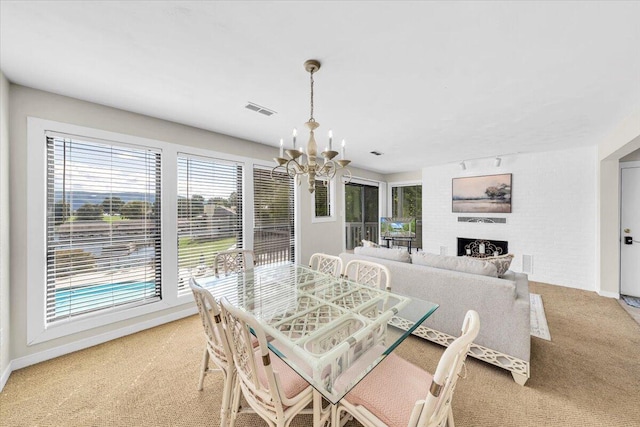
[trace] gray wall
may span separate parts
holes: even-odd
[[[9,204],[9,92],[10,84],[0,70],[0,390],[8,373],[10,358],[9,336],[10,332],[10,285],[10,263]]]
[[[336,219],[332,222],[313,223],[312,218],[313,214],[312,205],[313,198],[303,182],[299,188],[299,232],[300,252],[297,261],[303,264],[308,263],[310,256],[314,253],[319,252],[336,255],[343,251],[345,246],[344,238],[345,240],[344,231],[342,226],[344,219],[344,190],[342,182],[340,178],[336,176]],[[376,173],[350,167],[349,169],[354,177],[375,181],[383,181],[383,175]]]
[[[17,85],[11,85],[9,100],[10,173],[11,193],[11,272],[10,301],[11,309],[10,358],[14,360],[74,343],[138,323],[146,322],[182,309],[177,307],[38,344],[27,347],[27,333],[26,310],[27,304],[26,283],[27,279],[26,260],[28,256],[26,243],[27,210],[31,208],[42,209],[42,206],[32,206],[35,201],[28,198],[26,168],[28,160],[27,145],[27,117],[30,116],[152,139],[244,156],[249,152],[252,158],[271,160],[277,152],[276,148],[145,116]],[[3,133],[5,128],[4,123],[5,102],[3,97]],[[3,283],[2,296],[6,292]],[[3,215],[3,227],[6,222]],[[2,167],[3,174],[7,168]]]

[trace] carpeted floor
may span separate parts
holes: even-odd
[[[639,426],[640,378],[640,328],[615,300],[601,297],[591,292],[535,283],[531,283],[531,291],[543,295],[546,316],[554,341],[547,341],[532,337],[532,376],[525,387],[517,386],[508,372],[473,359],[468,359],[468,379],[459,381],[453,405],[457,427],[508,426]],[[194,316],[14,372],[0,395],[0,426],[195,426],[218,425],[222,377],[214,373],[206,378],[204,392],[195,391],[203,341],[198,318]],[[442,347],[411,337],[395,351],[412,362],[432,371],[443,351]],[[266,425],[255,416],[241,415],[237,425],[242,427]],[[310,417],[295,418],[293,426],[310,426]],[[360,425],[352,420],[348,426]]]

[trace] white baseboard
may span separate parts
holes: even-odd
[[[601,296],[610,298],[619,299],[620,299],[620,293],[618,292],[600,291],[596,292]]]
[[[2,391],[9,377],[13,370],[12,367],[12,361],[10,361],[0,378],[0,391]]]
[[[38,363],[57,357],[93,346],[147,329],[189,316],[197,313],[197,307],[191,307],[186,309],[125,327],[64,345],[15,359],[10,362],[11,370],[6,374],[7,380],[11,371],[23,368]],[[6,380],[3,373],[2,380],[5,380],[1,384],[3,387]]]

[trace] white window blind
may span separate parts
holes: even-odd
[[[81,315],[154,302],[161,299],[161,175],[161,153],[157,150],[127,146],[105,141],[98,142],[80,137],[69,137],[47,133],[47,262],[46,323],[56,322]]]
[[[271,169],[254,166],[253,174],[254,180],[254,250],[258,264],[264,264],[288,261],[293,262],[295,258],[294,249],[295,236],[294,223],[294,180],[285,172],[274,171],[272,180]]]
[[[215,254],[220,251],[243,247],[242,226],[242,196],[243,164],[221,160],[202,158],[180,154],[178,158],[178,200],[177,207],[178,229],[178,265],[179,277],[178,294],[189,293],[188,278],[213,274],[213,266]]]

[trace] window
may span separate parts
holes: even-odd
[[[254,182],[254,250],[258,264],[263,264],[295,260],[294,247],[295,234],[294,227],[294,180],[285,172],[271,171],[271,169],[258,166],[254,166],[253,174]]]
[[[391,205],[392,217],[409,218],[415,218],[415,222],[412,227],[416,234],[416,239],[413,245],[417,248],[422,248],[422,185],[407,185],[401,186],[392,186],[391,193]]]
[[[242,191],[243,167],[240,163],[178,155],[178,192],[177,207],[178,241],[178,294],[190,293],[188,282],[189,278],[213,274],[214,257],[216,253],[225,250],[243,247],[242,224]]]
[[[361,246],[363,239],[376,242],[378,241],[379,231],[379,197],[380,193],[378,183],[369,183],[365,184],[353,180],[345,185],[345,225],[346,229],[345,234],[346,238],[345,247],[349,251],[357,246]]]
[[[315,179],[315,190],[312,197],[313,207],[312,205],[313,213],[312,222],[322,222],[333,221],[335,220],[334,211],[334,180],[323,180]]]
[[[70,137],[47,133],[46,142],[47,147],[46,272],[46,325],[81,315],[154,302],[161,299],[161,193],[160,178],[161,156],[159,150],[127,146],[105,141],[98,142],[80,137]]]
[[[412,186],[396,186],[392,187],[392,217],[408,217],[421,218],[422,214],[422,185],[414,185]]]

